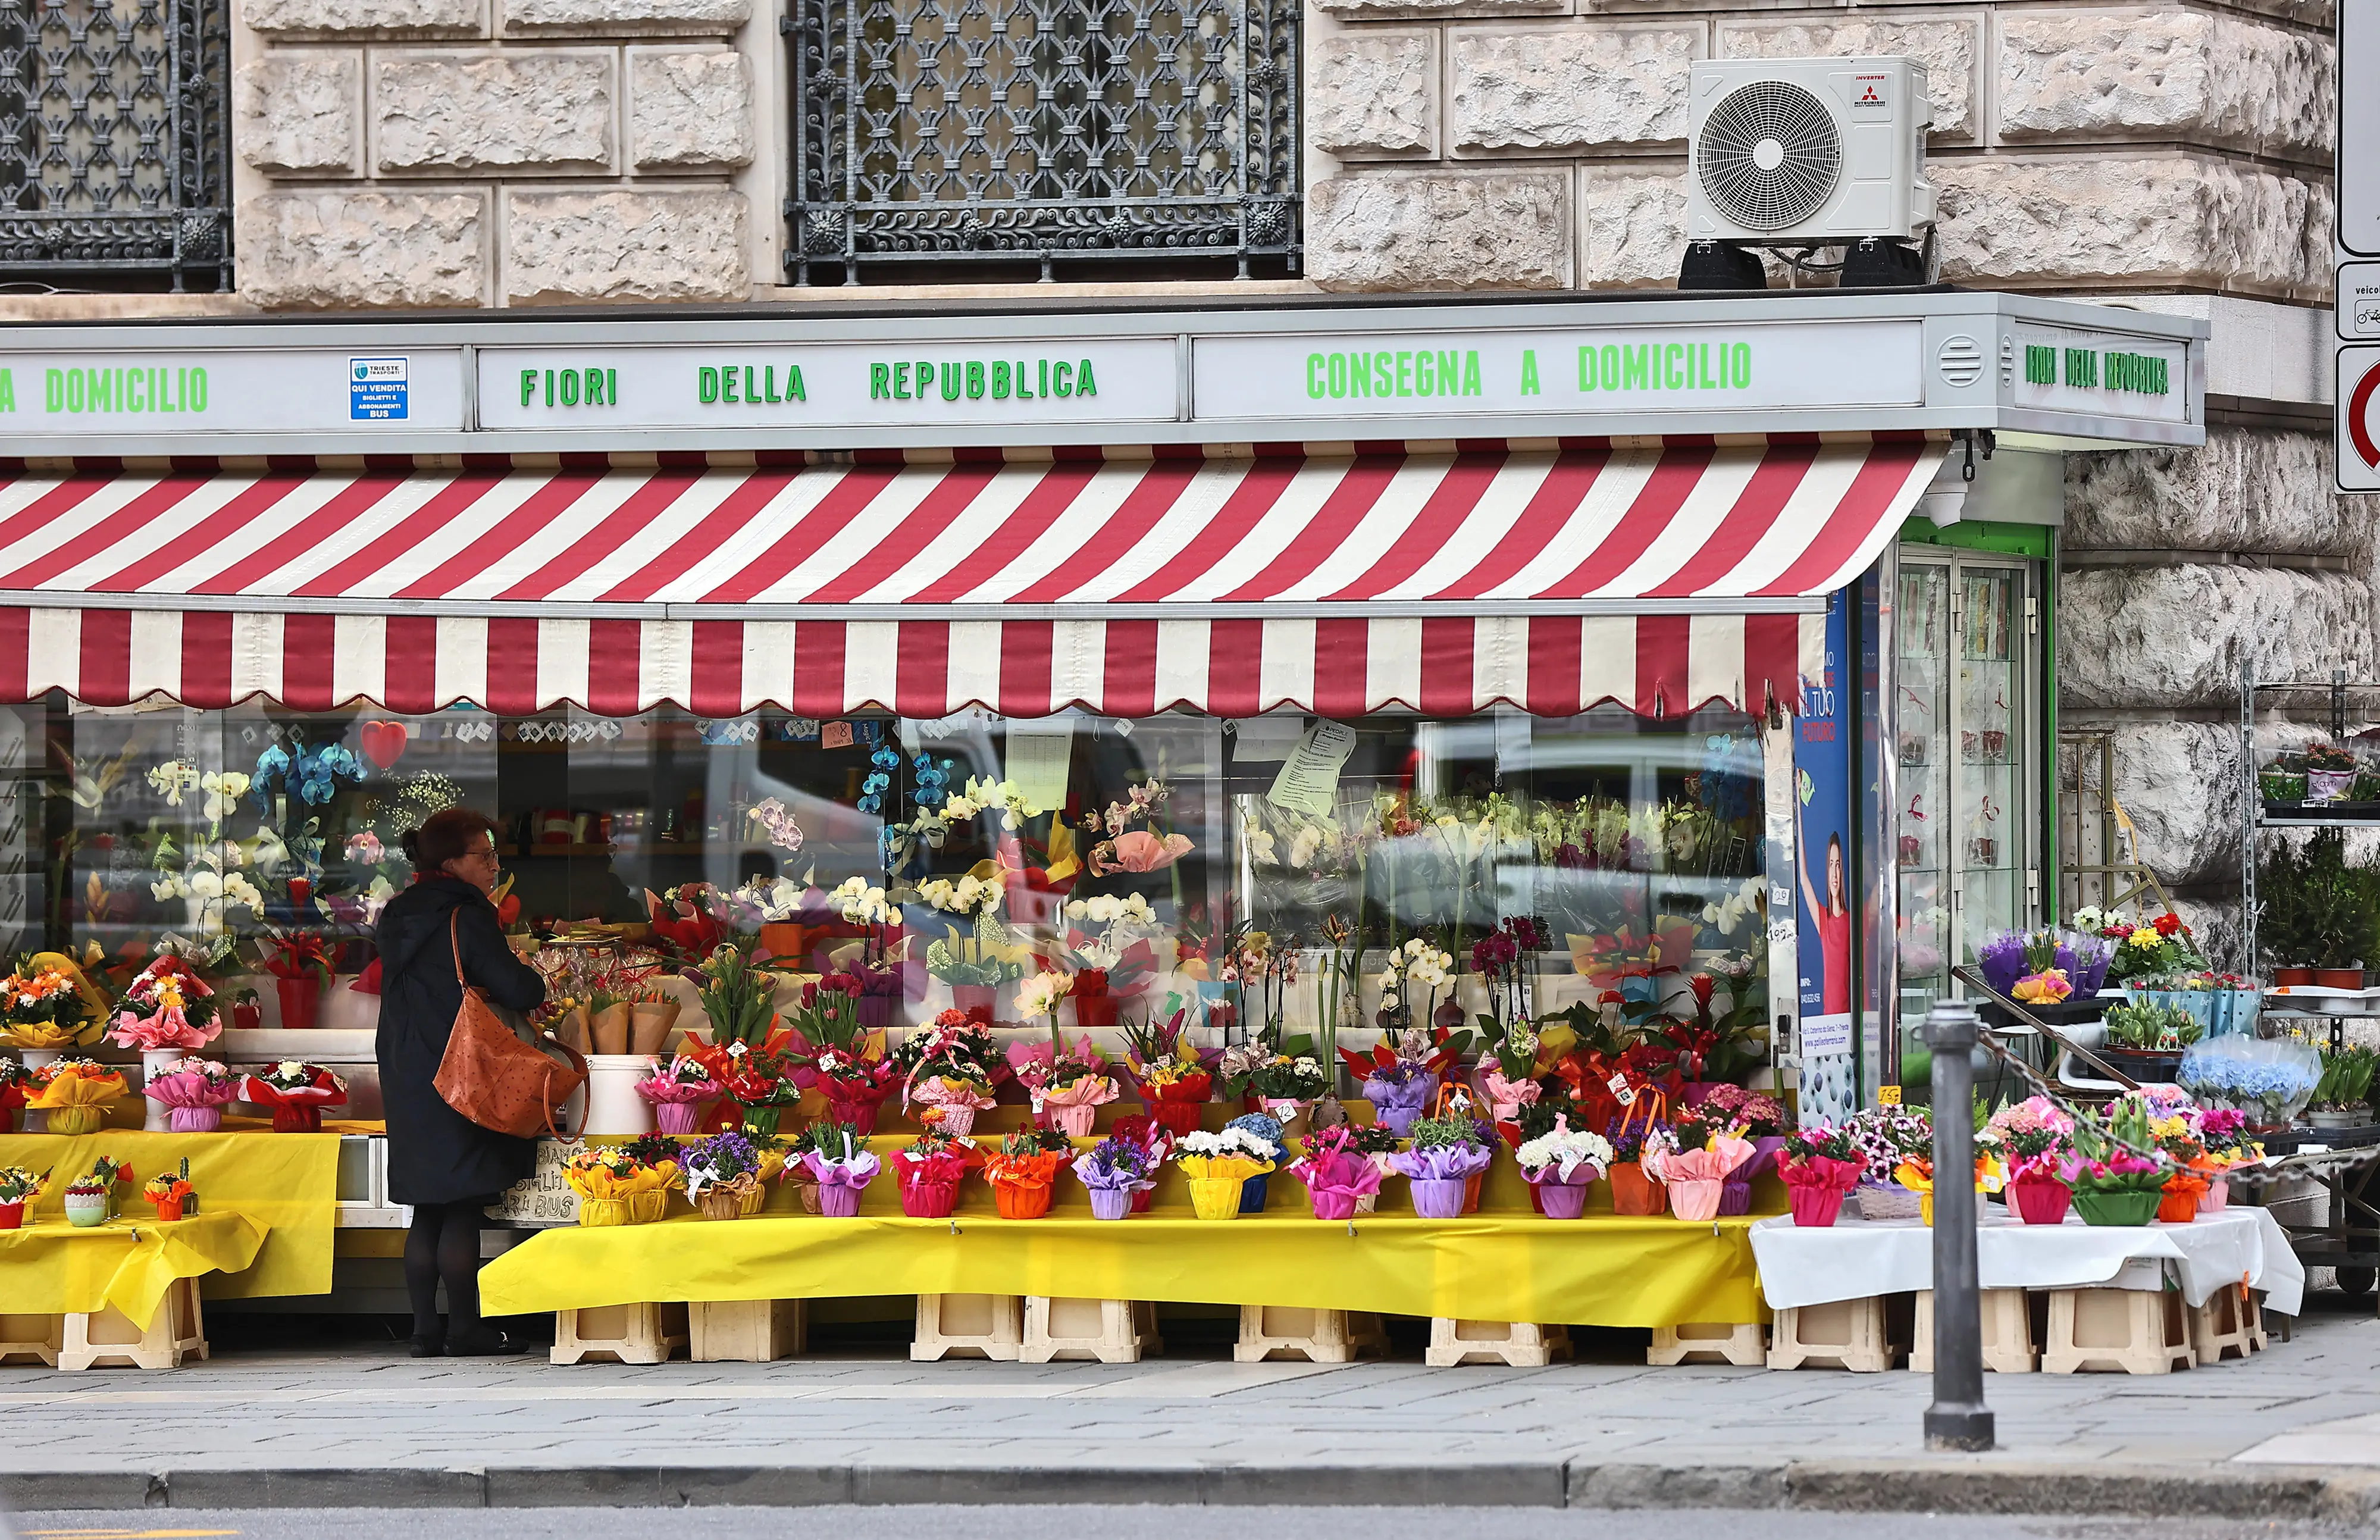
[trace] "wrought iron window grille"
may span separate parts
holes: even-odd
[[[230,262],[227,139],[228,0],[0,0],[0,280],[31,278],[88,287],[124,286],[162,274],[178,291],[198,278],[207,286],[227,286]]]
[[[1298,263],[1297,0],[795,0],[783,24],[793,55],[795,120],[786,269],[793,283],[859,282],[862,267],[1037,263],[1046,283],[1056,266],[1224,268],[1246,277],[1253,259],[1294,273]]]

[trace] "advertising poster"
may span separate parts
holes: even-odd
[[[1850,775],[1851,683],[1846,672],[1849,632],[1845,592],[1839,591],[1829,599],[1823,663],[1817,675],[1800,680],[1800,709],[1794,721],[1794,798],[1802,1120],[1839,1121],[1855,1110],[1852,956],[1856,899],[1852,857]]]

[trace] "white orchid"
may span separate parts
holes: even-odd
[[[236,771],[209,772],[200,778],[199,786],[206,794],[200,815],[212,823],[220,823],[231,814],[249,790],[251,779],[248,774]]]
[[[1318,825],[1308,824],[1300,828],[1292,843],[1288,864],[1293,868],[1302,869],[1309,867],[1323,843],[1324,833]]]
[[[166,761],[147,771],[147,778],[152,788],[164,795],[168,806],[181,806],[186,794],[200,783],[201,774],[195,766],[178,761]]]
[[[830,903],[848,924],[891,924],[895,916],[882,887],[869,885],[863,877],[854,876],[839,885],[829,896]]]
[[[988,913],[998,907],[1003,896],[1005,875],[996,867],[989,878],[979,879],[970,873],[961,877],[954,882],[947,879],[931,879],[918,885],[917,896],[935,909],[946,913],[963,915]]]
[[[1252,858],[1257,864],[1269,866],[1277,865],[1276,841],[1271,832],[1260,827],[1249,827],[1244,830],[1244,838]]]
[[[735,890],[734,897],[756,909],[764,923],[782,923],[789,920],[799,911],[806,886],[788,878],[761,879],[757,877]]]

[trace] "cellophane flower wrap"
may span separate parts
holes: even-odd
[[[980,1163],[981,1155],[971,1141],[930,1124],[913,1143],[894,1154],[892,1163],[905,1213],[914,1218],[947,1218],[954,1208],[958,1189],[970,1167]]]
[[[1229,1127],[1218,1132],[1198,1131],[1184,1135],[1176,1146],[1175,1162],[1187,1176],[1196,1180],[1241,1181],[1273,1171],[1280,1150],[1279,1145],[1244,1128]]]
[[[716,1099],[723,1091],[699,1059],[681,1053],[664,1065],[657,1057],[650,1061],[650,1073],[635,1084],[636,1092],[649,1102],[658,1105],[684,1105]]]
[[[1491,1117],[1498,1122],[1517,1122],[1522,1107],[1536,1102],[1543,1094],[1543,1088],[1536,1080],[1524,1077],[1517,1081],[1508,1079],[1500,1066],[1491,1063],[1481,1075],[1480,1089],[1488,1098]]]
[[[1048,1130],[1027,1129],[1004,1137],[998,1151],[986,1157],[985,1170],[1004,1218],[1034,1218],[1047,1212],[1057,1172],[1066,1165],[1073,1151],[1064,1137]]]
[[[1848,1193],[1860,1183],[1865,1169],[1865,1160],[1849,1130],[1819,1122],[1808,1125],[1786,1136],[1784,1147],[1777,1154],[1777,1170],[1787,1187]]]
[[[1417,1181],[1464,1181],[1487,1170],[1492,1161],[1492,1148],[1485,1146],[1438,1146],[1402,1151],[1390,1157],[1390,1167],[1398,1173]]]
[[[1061,1036],[1055,1042],[1014,1043],[1007,1050],[1007,1059],[1017,1080],[1027,1089],[1033,1112],[1038,1117],[1046,1109],[1093,1108],[1118,1100],[1119,1089],[1107,1073],[1106,1061],[1087,1034],[1070,1045]]]
[[[1569,1129],[1566,1115],[1558,1115],[1554,1130],[1535,1139],[1524,1141],[1516,1147],[1515,1157],[1525,1180],[1534,1184],[1584,1185],[1601,1179],[1612,1163],[1613,1152],[1609,1141],[1595,1134]]]
[[[1352,1213],[1357,1198],[1377,1194],[1383,1178],[1379,1168],[1364,1156],[1339,1150],[1325,1150],[1308,1154],[1286,1169],[1306,1185],[1318,1218],[1342,1218]]]
[[[1712,1134],[1701,1146],[1673,1150],[1648,1148],[1645,1157],[1646,1173],[1670,1185],[1685,1182],[1721,1182],[1751,1158],[1754,1147],[1749,1141],[1725,1134]]]
[[[1136,1141],[1112,1136],[1075,1157],[1072,1164],[1075,1174],[1087,1188],[1095,1191],[1139,1191],[1154,1186],[1156,1161],[1149,1147]]]
[[[120,1072],[90,1059],[62,1059],[32,1072],[32,1082],[26,1097],[26,1107],[37,1110],[54,1110],[79,1107],[104,1107],[128,1094],[128,1086]]]
[[[117,1046],[149,1051],[165,1049],[197,1049],[221,1035],[214,992],[194,969],[176,953],[167,950],[136,976],[115,1009],[108,1037]]]
[[[683,1170],[678,1161],[670,1159],[645,1160],[624,1146],[585,1146],[565,1160],[562,1174],[566,1184],[584,1200],[624,1201],[650,1193],[667,1191],[681,1184]]]
[[[90,984],[79,964],[61,952],[42,952],[28,959],[0,982],[0,1040],[18,1049],[59,1050],[97,1041],[106,1020],[104,1000]]]
[[[1420,1061],[1400,1059],[1390,1063],[1371,1067],[1362,1079],[1362,1094],[1372,1105],[1376,1120],[1401,1132],[1421,1114],[1439,1085],[1439,1075]]]
[[[1984,1138],[2001,1152],[2010,1180],[2067,1180],[2072,1170],[2074,1121],[2047,1097],[2038,1096],[1998,1109],[1985,1126]]]
[[[844,1144],[844,1153],[837,1155],[814,1147],[802,1154],[801,1163],[821,1188],[846,1188],[856,1193],[866,1186],[880,1170],[880,1158],[864,1148]]]
[[[176,1115],[217,1109],[239,1097],[242,1078],[221,1064],[194,1057],[187,1058],[152,1075],[144,1089],[147,1098],[159,1102]],[[189,1118],[176,1116],[176,1132],[192,1131],[180,1125],[196,1122]]]
[[[287,1128],[310,1120],[319,1124],[321,1109],[346,1102],[347,1088],[344,1080],[326,1068],[303,1061],[283,1061],[245,1078],[241,1097],[245,1101],[274,1109],[276,1128]]]

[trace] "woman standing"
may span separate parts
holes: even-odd
[[[544,1001],[544,983],[508,948],[491,896],[501,873],[492,820],[475,811],[455,807],[434,815],[403,837],[403,849],[415,868],[414,883],[386,904],[376,929],[382,983],[377,1048],[387,1129],[391,1200],[414,1207],[405,1254],[405,1272],[414,1320],[413,1356],[503,1354],[520,1351],[520,1344],[481,1323],[476,1279],[483,1209],[534,1170],[534,1142],[480,1128],[447,1105],[433,1085],[463,998],[459,974],[494,1002],[525,1013]],[[447,1288],[448,1321],[442,1328],[435,1295],[442,1279]]]

